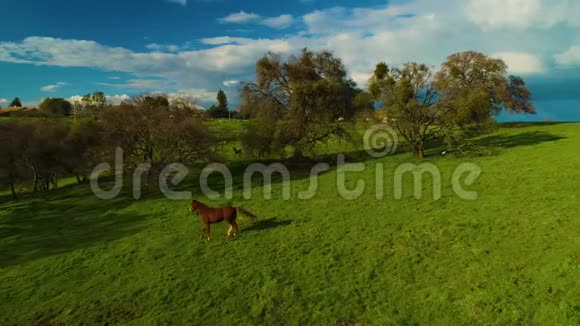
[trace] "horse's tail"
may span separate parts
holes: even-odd
[[[242,207],[236,207],[236,210],[242,214],[247,216],[250,217],[252,222],[255,222],[257,218],[257,216],[253,213]]]

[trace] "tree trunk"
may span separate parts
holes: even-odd
[[[35,194],[38,190],[39,180],[39,175],[37,170],[35,166],[33,166],[33,191]]]
[[[53,186],[53,190],[54,189],[58,188],[58,176],[57,172],[53,172],[52,171],[50,180]]]
[[[12,198],[14,200],[18,199],[17,198],[17,196],[15,188],[14,181],[11,180],[10,183]]]
[[[424,146],[421,144],[416,144],[414,145],[413,146],[413,153],[415,157],[419,160],[423,160],[424,158]]]
[[[302,159],[306,156],[304,156],[304,152],[302,147],[295,147],[294,152],[293,158],[298,159]]]

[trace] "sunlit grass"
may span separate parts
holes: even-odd
[[[577,325],[580,321],[580,183],[580,124],[566,124],[501,130],[496,134],[483,137],[482,142],[497,149],[496,155],[476,158],[429,157],[425,160],[441,169],[443,184],[441,200],[431,200],[430,180],[425,184],[424,199],[417,200],[412,197],[412,177],[404,178],[404,199],[393,199],[393,173],[399,163],[415,162],[408,153],[366,162],[366,171],[348,174],[350,187],[360,178],[366,182],[366,192],[357,200],[347,201],[338,196],[335,170],[320,176],[319,193],[311,200],[296,200],[296,193],[307,188],[310,180],[296,176],[292,183],[293,200],[280,200],[281,184],[273,184],[274,200],[259,199],[260,188],[254,189],[255,199],[244,201],[240,190],[235,190],[234,199],[210,201],[215,205],[231,203],[249,208],[260,217],[256,225],[241,217],[239,238],[225,241],[226,225],[214,226],[212,242],[199,241],[201,226],[198,217],[187,213],[188,201],[171,201],[151,194],[136,202],[127,195],[112,201],[97,200],[86,186],[67,187],[39,197],[0,204],[0,325],[46,322],[73,324],[131,324],[279,325],[318,324],[322,325],[455,324],[548,324]],[[478,192],[479,199],[468,202],[457,197],[451,187],[451,173],[461,162],[474,162],[484,171],[475,184],[467,188]],[[375,163],[384,163],[384,200],[375,199]]]

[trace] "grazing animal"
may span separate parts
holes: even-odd
[[[211,240],[210,225],[219,223],[225,221],[230,225],[226,237],[235,237],[238,232],[238,225],[236,222],[238,212],[242,214],[250,217],[252,222],[256,221],[257,216],[243,208],[239,207],[212,208],[196,200],[193,200],[190,209],[191,214],[198,211],[203,223],[203,230],[200,239],[207,235],[208,241]]]

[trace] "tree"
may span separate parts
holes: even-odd
[[[9,122],[0,126],[0,182],[6,183],[10,186],[13,199],[17,197],[15,186],[16,182],[31,181],[33,192],[45,191],[58,186],[58,175],[75,173],[80,180],[86,180],[86,177],[98,161],[96,159],[97,151],[95,145],[100,143],[100,135],[94,132],[94,123],[90,122],[73,131],[69,123],[53,119],[47,120],[31,120],[27,119]]]
[[[186,112],[192,116],[198,118],[203,119],[207,118],[208,114],[204,109],[197,104],[197,100],[194,97],[182,94],[182,95],[173,96],[170,101],[170,109],[173,111]]]
[[[31,131],[31,136],[29,145],[24,153],[24,159],[25,165],[29,167],[32,173],[33,179],[33,192],[47,191],[58,187],[58,176],[65,172],[65,165],[63,161],[67,153],[66,141],[71,129],[71,124],[60,121],[35,121],[24,125],[25,128]]]
[[[26,141],[25,135],[19,132],[16,123],[9,123],[4,125],[0,125],[0,182],[7,184],[11,188],[12,199],[17,199],[17,195],[15,186],[17,181],[18,181],[24,176],[25,172],[22,166],[22,157],[23,145]]]
[[[93,120],[88,120],[72,127],[65,140],[64,147],[64,152],[61,158],[66,172],[75,175],[78,183],[80,184],[88,182],[91,171],[99,163],[101,149],[103,144],[102,126]]]
[[[8,107],[22,107],[22,104],[19,98],[17,96],[10,104]]]
[[[472,51],[466,51],[450,55],[442,65],[440,71],[435,75],[434,86],[439,94],[438,99],[440,108],[438,114],[439,123],[446,126],[443,130],[445,139],[450,149],[457,148],[458,150],[466,144],[465,139],[470,133],[483,131],[494,122],[493,117],[502,111],[513,113],[523,113],[534,114],[535,110],[531,101],[531,93],[527,88],[522,78],[507,74],[507,66],[503,60],[489,57],[481,53]]]
[[[164,95],[145,94],[145,95],[135,97],[131,99],[130,103],[138,107],[146,109],[169,109],[170,105],[168,98]]]
[[[227,97],[224,91],[220,89],[217,94],[218,108],[223,109],[224,109],[227,111],[229,111],[229,109]]]
[[[39,106],[40,111],[47,114],[51,115],[64,116],[68,116],[72,113],[73,109],[73,105],[68,101],[62,98],[45,98]]]
[[[169,104],[168,100],[162,96],[145,95],[133,99],[126,103],[108,108],[103,113],[102,117],[103,135],[104,141],[108,148],[112,149],[119,147],[124,150],[126,168],[135,167],[141,163],[151,163],[153,175],[166,165],[174,162],[191,163],[208,159],[212,151],[213,140],[209,131],[200,119],[193,116],[186,110],[173,110]]]
[[[107,105],[107,101],[106,97],[103,92],[97,91],[98,92],[94,92],[92,96],[92,101],[94,105],[98,108],[102,108],[101,109]]]
[[[99,116],[104,108],[107,106],[107,101],[106,97],[103,92],[98,91],[91,94],[87,94],[83,96],[81,100],[81,104],[84,108],[88,112],[95,117]]]
[[[356,95],[353,100],[353,108],[354,106],[356,112],[365,112],[370,111],[370,112],[374,111],[374,107],[373,98],[371,94],[365,91],[359,90],[356,93]]]
[[[209,115],[214,118],[228,118],[229,116],[229,109],[227,97],[224,91],[220,89],[218,93],[217,94],[217,100],[218,104],[216,105],[212,105],[208,110],[208,115]]]
[[[286,146],[293,146],[295,157],[300,157],[314,148],[316,144],[325,142],[333,137],[344,138],[348,136],[344,124],[338,120],[351,119],[354,115],[352,100],[355,94],[353,81],[348,78],[346,70],[341,60],[328,51],[314,52],[305,49],[297,56],[290,56],[287,62],[283,62],[280,56],[270,53],[259,60],[256,66],[256,81],[244,85],[242,91],[242,106],[249,109],[240,109],[253,118],[252,126],[249,130],[254,139],[251,143],[270,144],[269,151],[282,152]],[[264,139],[259,141],[256,137]]]
[[[439,94],[439,99],[442,109],[439,115],[446,123],[458,126],[476,123],[486,122],[495,115],[504,110],[510,113],[535,113],[534,105],[530,102],[531,93],[527,88],[524,81],[520,77],[508,75],[507,66],[503,60],[489,57],[481,53],[472,51],[467,51],[450,55],[442,65],[440,71],[435,75],[434,86]]]
[[[61,121],[51,120],[23,120],[10,123],[0,128],[0,163],[0,170],[5,170],[12,189],[16,180],[23,180],[25,177],[33,183],[33,191],[47,191],[51,188],[57,188],[59,173],[64,172],[63,158],[67,156],[65,141],[70,130],[70,124]]]
[[[214,148],[213,138],[201,119],[196,118],[187,109],[169,107],[167,99],[160,96],[143,96],[121,105],[105,109],[99,121],[91,120],[81,121],[74,125],[62,119],[32,119],[10,120],[0,124],[0,183],[12,189],[13,197],[17,196],[15,184],[22,181],[31,182],[33,192],[46,191],[58,187],[58,178],[63,175],[76,175],[78,183],[85,183],[95,165],[113,157],[117,146],[124,150],[125,168],[135,167],[141,163],[152,163],[151,174],[155,174],[168,164],[173,162],[194,163],[211,159]],[[46,101],[43,110],[50,108],[53,101]]]
[[[369,89],[374,99],[382,103],[389,118],[389,122],[410,145],[413,153],[419,159],[423,159],[426,143],[437,135],[437,129],[435,128],[436,118],[437,94],[431,84],[432,72],[425,64],[408,63],[399,68],[390,68],[384,63],[379,63],[369,83]]]
[[[361,122],[375,121],[375,115],[374,100],[372,96],[369,92],[361,90],[357,90],[352,104],[354,109],[356,113],[356,121]]]
[[[229,116],[229,112],[225,109],[224,108],[219,106],[220,105],[213,105],[208,109],[207,113],[210,117],[218,119],[219,118],[228,118]]]
[[[92,97],[90,93],[84,95],[81,100],[81,103],[83,107],[86,111],[91,111],[92,105]]]

